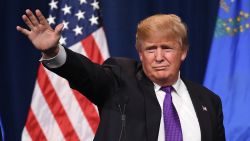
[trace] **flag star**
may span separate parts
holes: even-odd
[[[60,44],[62,45],[66,45],[66,39],[68,38],[61,36],[60,40],[59,41]]]
[[[62,11],[64,12],[64,15],[68,14],[72,14],[71,13],[70,9],[73,7],[67,5],[66,3],[63,9],[62,7]]]
[[[51,16],[53,15],[48,15],[50,16],[47,18],[47,20],[50,25],[55,24],[55,19],[56,17]]]
[[[85,0],[78,0],[80,1],[80,4],[86,3],[85,4],[88,2]]]
[[[93,8],[93,10],[98,9],[99,9],[99,2],[98,2],[95,0],[93,1],[95,2],[91,3],[91,4]]]
[[[98,20],[97,22],[98,18],[99,17],[95,17],[93,14],[92,16],[89,20],[91,23],[91,25],[95,25],[94,24],[98,25]]]
[[[78,20],[86,18],[84,16],[85,12],[83,12],[80,10],[79,9],[78,13],[75,14],[75,17],[76,15]]]
[[[77,24],[76,27],[72,30],[75,32],[75,36],[77,36],[79,33],[81,36],[82,32],[82,27],[79,27]]]
[[[58,4],[58,1],[52,0],[49,4],[51,10],[56,9],[58,9],[57,2]]]
[[[62,22],[64,26],[63,29],[63,30],[68,29],[69,29],[68,26],[69,22],[66,22],[64,19]]]

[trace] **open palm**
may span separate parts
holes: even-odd
[[[29,9],[27,10],[26,11],[26,15],[23,15],[22,18],[23,20],[29,28],[30,30],[24,28],[19,26],[17,26],[17,30],[26,35],[35,47],[37,49],[45,53],[55,53],[57,49],[57,45],[58,45],[61,34],[61,33],[63,26],[62,24],[57,25],[55,29],[56,30],[53,30],[41,12],[38,10],[35,11],[36,15],[36,17]]]

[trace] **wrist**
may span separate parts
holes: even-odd
[[[55,46],[57,47],[54,47],[42,52],[43,57],[46,59],[55,57],[57,55],[59,51],[59,45]]]

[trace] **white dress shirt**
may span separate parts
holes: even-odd
[[[171,86],[175,89],[171,91],[172,99],[172,100],[178,114],[180,121],[182,132],[183,137],[183,141],[201,141],[201,135],[199,123],[190,96],[184,83],[180,78],[180,74],[175,84]],[[162,112],[163,110],[163,104],[166,93],[163,91],[159,89],[162,87],[154,83],[154,88],[156,95],[156,96],[161,107]],[[164,123],[163,116],[163,111],[162,113],[160,125],[158,139],[158,141],[165,141]]]

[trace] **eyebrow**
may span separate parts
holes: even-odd
[[[146,46],[145,48],[146,50],[155,49],[159,47],[155,45],[154,45],[148,45],[150,46]],[[160,48],[165,49],[173,48],[172,45],[170,45],[164,44],[160,46]],[[174,46],[174,45],[173,44],[173,46]]]
[[[158,47],[154,45],[149,45],[151,46],[146,46],[145,49],[147,50],[156,49]]]

